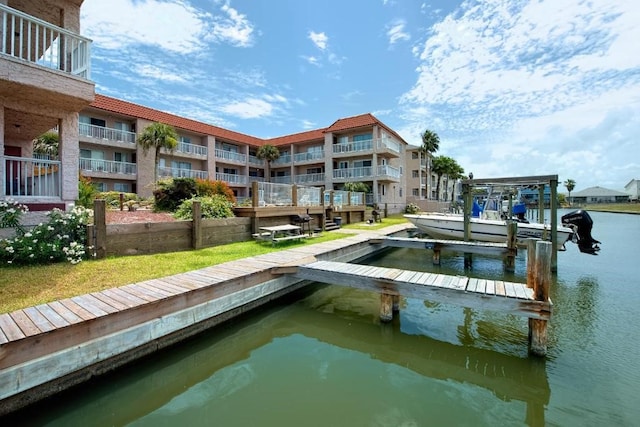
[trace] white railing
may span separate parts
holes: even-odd
[[[291,184],[292,182],[290,174],[285,176],[279,176],[273,177],[271,178],[271,182],[275,183],[286,184]]]
[[[313,174],[300,174],[295,176],[295,182],[298,184],[324,182],[325,180],[325,174],[323,173],[315,173]]]
[[[51,69],[58,70],[90,80],[90,53],[91,41],[84,37],[34,17],[0,3],[0,35],[2,35],[0,43],[0,53]]]
[[[324,159],[324,151],[312,151],[314,152],[310,152],[300,153],[294,154],[294,161],[297,162],[311,161],[314,160]]]
[[[98,126],[84,123],[79,123],[79,134],[82,136],[111,141],[123,142],[135,144],[136,138],[136,134],[132,132]]]
[[[215,174],[216,180],[223,181],[224,181],[231,184],[240,185],[245,185],[247,182],[247,177],[243,175],[224,173],[217,173]]]
[[[206,146],[194,144],[189,143],[179,142],[176,148],[176,151],[182,153],[197,155],[203,156],[207,156],[208,151]]]
[[[353,168],[337,169],[333,171],[333,178],[335,179],[372,178],[372,167],[359,167],[357,168]]]
[[[400,169],[398,168],[393,167],[389,165],[379,165],[377,168],[377,175],[380,176],[386,176],[398,179],[400,178]]]
[[[241,163],[246,163],[246,155],[230,151],[219,149],[215,149],[215,158],[236,162]]]
[[[284,164],[291,163],[291,158],[293,157],[289,154],[285,154],[281,155],[276,159],[271,162],[271,164]]]
[[[61,177],[60,170],[61,162],[52,160],[43,160],[28,158],[4,156],[5,168],[5,176],[4,195],[15,197],[61,197]]]
[[[196,170],[179,168],[161,167],[158,170],[158,177],[173,177],[192,178],[207,179],[208,175],[207,171]]]
[[[88,171],[112,174],[116,174],[137,175],[137,165],[134,163],[121,162],[96,159],[81,158],[79,161],[79,167],[81,171]]]
[[[365,140],[361,141],[355,141],[343,143],[339,143],[333,144],[333,154],[348,153],[365,151],[369,151],[373,149],[373,140]]]
[[[390,138],[383,138],[377,140],[377,148],[380,149],[387,149],[394,152],[399,153],[400,153],[400,144],[396,141]]]
[[[262,166],[265,163],[263,159],[260,159],[255,156],[251,155],[248,156],[249,163]]]

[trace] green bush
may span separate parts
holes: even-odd
[[[16,238],[0,240],[0,265],[17,265],[44,264],[67,261],[75,265],[89,256],[85,246],[86,238],[86,228],[91,212],[81,207],[77,207],[66,213],[56,208],[48,214],[48,222],[39,225],[28,231],[18,231]]]
[[[405,209],[405,213],[410,214],[415,214],[421,211],[421,210],[419,206],[413,203],[408,203]]]
[[[216,194],[209,197],[198,197],[186,200],[183,201],[174,214],[175,218],[183,220],[190,220],[193,216],[193,201],[201,201],[201,218],[227,218],[234,217],[233,209],[233,204],[223,195]]]
[[[21,219],[23,214],[28,211],[28,207],[17,202],[12,200],[8,200],[0,201],[0,228],[21,228]]]
[[[123,193],[116,191],[110,191],[106,192],[101,192],[96,195],[95,199],[104,199],[106,204],[107,208],[113,208],[120,209],[120,194],[123,194],[123,204],[128,204],[126,203],[130,201],[137,202],[139,197],[134,193]]]
[[[157,188],[153,193],[154,197],[154,211],[165,212],[174,212],[182,202],[197,195],[195,178],[172,178],[164,180],[158,181]]]
[[[99,193],[97,189],[89,177],[85,177],[81,175],[79,177],[78,190],[79,194],[76,203],[77,206],[81,206],[88,209],[92,208],[93,203],[96,197]]]

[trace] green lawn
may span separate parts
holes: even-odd
[[[615,204],[589,204],[585,206],[579,206],[588,211],[616,212],[625,213],[640,213],[640,203],[619,203]]]
[[[241,242],[198,250],[147,255],[114,257],[100,260],[83,261],[75,266],[65,263],[42,266],[0,267],[0,313],[10,312],[18,309],[137,282],[190,271],[225,262],[272,252],[303,245],[308,245],[348,237],[346,233],[324,233],[320,236],[298,242],[283,242],[274,247],[270,245],[253,241]]]

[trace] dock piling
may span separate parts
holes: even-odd
[[[538,301],[548,302],[551,279],[552,247],[552,243],[544,241],[536,241],[535,260],[527,260],[534,263],[533,280],[533,284],[534,298]],[[547,320],[529,318],[529,350],[531,354],[538,356],[546,356],[547,350]]]

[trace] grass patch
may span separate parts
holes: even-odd
[[[580,207],[588,211],[612,212],[623,213],[640,213],[640,203],[618,203],[614,204],[591,204],[584,206]]]
[[[351,224],[344,224],[341,228],[345,229],[368,230],[377,230],[386,227],[394,225],[401,224],[408,222],[407,218],[404,218],[402,214],[394,214],[382,219],[382,222],[378,222],[370,224],[366,222],[355,223]]]
[[[285,249],[348,237],[346,233],[324,233],[319,236],[297,242],[287,241],[274,246],[253,241],[242,242],[196,250],[148,255],[113,257],[100,260],[85,261],[75,265],[64,263],[42,266],[0,267],[0,314],[53,301],[147,280],[186,272],[238,259],[279,251]]]

